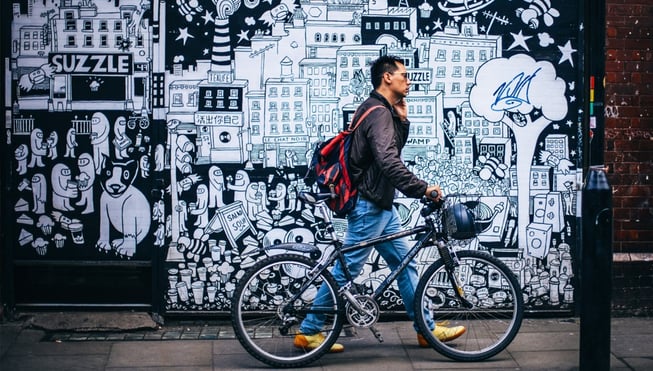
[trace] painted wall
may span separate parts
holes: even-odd
[[[300,241],[323,245],[320,232],[314,228],[315,211],[298,201],[296,193],[313,185],[303,179],[315,143],[339,132],[370,91],[369,63],[382,54],[399,55],[405,62],[414,88],[407,98],[412,136],[403,153],[405,162],[421,178],[440,184],[445,193],[463,192],[481,201],[476,211],[485,228],[478,238],[459,242],[459,248],[487,250],[504,260],[519,277],[530,309],[572,310],[574,302],[574,252],[578,243],[577,192],[580,176],[582,97],[579,55],[582,27],[577,3],[551,0],[364,1],[190,0],[160,1],[134,0],[24,0],[13,4],[11,67],[6,76],[11,79],[11,114],[5,137],[14,157],[11,161],[11,203],[16,220],[13,250],[16,258],[39,261],[69,259],[128,261],[153,259],[155,249],[164,251],[165,311],[228,310],[234,287],[246,268],[265,255],[263,248],[277,242]],[[389,272],[374,253],[359,280],[372,288]],[[396,205],[406,228],[419,223],[417,201],[398,195]],[[390,290],[383,308],[402,311],[398,291]],[[436,258],[427,250],[419,259],[421,270]],[[346,231],[346,220],[336,220],[339,234]]]

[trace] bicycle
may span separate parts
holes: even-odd
[[[404,231],[386,235],[346,247],[336,236],[331,215],[323,202],[332,196],[328,193],[301,192],[298,196],[306,203],[314,205],[322,221],[315,224],[329,236],[329,246],[324,254],[316,246],[303,243],[281,243],[267,248],[270,255],[249,268],[238,283],[232,301],[231,318],[236,337],[245,349],[255,358],[274,367],[301,367],[315,361],[328,352],[339,336],[346,320],[351,326],[370,329],[380,343],[384,339],[374,326],[382,313],[378,304],[384,293],[410,261],[424,248],[436,248],[440,257],[421,274],[415,293],[415,315],[420,331],[431,347],[443,355],[457,361],[481,361],[496,355],[509,345],[519,330],[523,315],[523,298],[519,282],[511,270],[502,262],[485,251],[454,251],[448,239],[467,239],[479,234],[471,211],[479,202],[455,202],[461,195],[448,196],[446,201],[435,202],[423,197],[421,213],[424,223]],[[389,274],[370,296],[355,282],[344,263],[344,253],[406,236],[414,236],[416,242],[399,266]],[[293,338],[307,313],[317,313],[324,317],[324,342],[313,350],[294,348]],[[425,319],[428,314],[435,320],[453,326],[461,325],[466,327],[466,333],[451,342],[442,342],[429,331]],[[327,269],[337,260],[341,260],[348,282],[340,288]],[[317,308],[312,305],[320,285],[327,285],[332,306]]]

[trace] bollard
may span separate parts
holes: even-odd
[[[582,196],[582,247],[580,277],[580,360],[579,365],[581,371],[609,370],[610,366],[611,296],[612,284],[612,192],[604,168],[600,166],[591,166],[587,175]]]

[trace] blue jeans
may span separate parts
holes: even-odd
[[[369,200],[359,197],[355,207],[348,215],[348,228],[343,245],[348,246],[386,234],[402,231],[401,224],[396,209],[388,210],[381,209]],[[370,247],[358,249],[345,254],[345,260],[350,272],[354,278],[359,275],[374,247],[386,262],[391,270],[396,270],[404,256],[410,251],[410,245],[405,237]],[[416,331],[419,329],[415,322],[414,303],[414,295],[418,280],[417,265],[415,261],[411,261],[409,265],[398,275],[397,282],[404,305]],[[305,334],[311,335],[321,331],[324,323],[324,315],[314,314],[309,314],[301,324],[300,331]],[[313,306],[329,306],[333,304],[327,288],[324,284],[319,289]],[[347,281],[339,261],[337,261],[331,271],[338,285],[343,286]],[[424,311],[430,329],[434,329],[434,323],[427,311]]]

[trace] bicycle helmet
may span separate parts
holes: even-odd
[[[455,239],[467,239],[475,237],[479,232],[478,228],[476,224],[474,215],[470,208],[461,203],[458,203],[446,208],[443,220],[444,228],[448,236]]]

